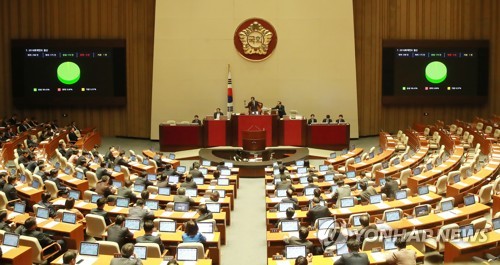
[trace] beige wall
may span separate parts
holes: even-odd
[[[227,64],[231,65],[235,112],[244,112],[243,101],[253,96],[269,107],[275,106],[277,100],[281,100],[288,110],[295,109],[301,114],[308,115],[313,112],[321,120],[327,113],[335,117],[341,112],[351,125],[351,137],[358,138],[358,122],[353,11],[352,0],[332,0],[314,1],[292,0],[258,0],[254,1],[230,0],[209,1],[195,0],[163,0],[156,1],[151,130],[151,139],[158,139],[158,124],[170,120],[191,120],[194,113],[203,116],[212,114],[216,107],[226,110],[227,92]],[[239,56],[233,45],[233,34],[238,25],[245,20],[253,17],[260,17],[270,22],[275,27],[278,37],[278,44],[273,55],[263,62],[250,62]]]

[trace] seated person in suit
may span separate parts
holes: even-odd
[[[159,178],[156,186],[159,188],[167,187],[171,187],[173,186],[168,183],[168,178],[167,178],[168,176],[164,174],[161,174]]]
[[[115,219],[115,223],[112,225],[108,227],[107,232],[108,236],[107,237],[107,241],[117,242],[120,247],[121,247],[125,245],[127,243],[132,241],[133,239],[133,233],[129,231],[129,229],[125,227],[124,226],[125,217],[122,215],[118,215]]]
[[[132,183],[130,180],[125,180],[124,185],[121,187],[117,189],[117,196],[119,197],[130,198],[130,201],[135,202],[137,198],[135,193],[134,193],[130,187],[131,187]]]
[[[106,198],[99,198],[96,203],[97,207],[98,208],[93,208],[90,212],[90,214],[98,215],[103,217],[107,226],[109,226],[111,223],[108,213],[104,209],[104,207],[106,203]]]
[[[294,209],[300,209],[300,207],[298,203],[298,199],[297,198],[293,198],[293,190],[291,189],[287,189],[286,192],[287,197],[282,199],[280,203],[293,203]],[[279,208],[279,204],[276,204],[275,207],[277,209]]]
[[[220,119],[222,115],[223,116],[224,115],[220,108],[216,108],[216,110],[213,115],[214,119]]]
[[[198,115],[194,115],[194,117],[191,123],[195,123],[199,125],[202,125],[202,121],[200,120]]]
[[[143,226],[144,232],[145,232],[143,236],[138,237],[136,240],[137,243],[157,243],[160,248],[160,253],[164,253],[165,247],[160,237],[158,236],[154,236],[152,235],[154,227],[154,225],[153,221],[146,221]]]
[[[207,202],[219,202],[220,198],[220,195],[218,191],[213,191],[210,195]]]
[[[276,224],[276,228],[280,227],[282,221],[287,221],[296,220],[298,219],[294,218],[295,213],[295,209],[291,207],[286,210],[286,217],[284,218],[279,219],[277,223]]]
[[[1,212],[0,210],[0,230],[2,230],[6,232],[12,232],[12,228],[10,226],[7,222],[7,220],[8,212],[6,210],[2,210]]]
[[[399,187],[397,181],[393,180],[391,176],[386,176],[385,178],[386,182],[385,186],[381,188],[381,192],[385,193],[387,196],[387,198],[391,198],[394,199],[397,191],[398,191]]]
[[[197,209],[199,215],[197,219],[195,220],[198,222],[213,219],[213,215],[212,212],[209,211],[206,205],[207,204],[202,204],[198,207],[198,211]]]
[[[311,188],[319,188],[319,186],[318,185],[314,183],[314,174],[311,174],[311,172],[307,178],[308,184],[308,185],[304,187],[304,189]]]
[[[187,175],[184,182],[182,183],[181,183],[180,187],[187,188],[192,188],[196,189],[197,187],[197,185],[194,181],[192,176],[191,175]]]
[[[73,251],[67,251],[63,256],[63,265],[76,265],[77,263],[76,264],[77,253]]]
[[[296,259],[294,264],[297,265],[309,265],[313,264],[313,255],[312,253],[308,253],[306,257],[302,256],[298,256]]]
[[[342,114],[341,113],[338,117],[338,119],[336,119],[336,123],[345,123],[346,121],[344,119]]]
[[[193,178],[198,177],[204,178],[203,172],[199,171],[200,165],[200,163],[196,161],[192,163],[194,164],[193,165],[192,168],[189,173]]]
[[[79,150],[77,149],[71,149],[71,155],[68,160],[68,162],[74,165],[76,165],[79,157]]]
[[[200,233],[196,221],[192,220],[191,220],[187,222],[186,223],[185,232],[182,236],[182,239],[184,243],[194,242],[205,243],[206,241],[206,237]]]
[[[337,183],[337,189],[334,194],[333,193],[332,200],[336,203],[336,207],[339,208],[340,208],[340,200],[346,197],[350,197],[351,195],[351,189],[349,185],[345,185],[344,180],[338,180]]]
[[[368,182],[364,181],[360,181],[360,183],[359,184],[362,191],[360,195],[361,201],[362,202],[369,202],[370,200],[370,196],[374,195],[378,194],[377,193],[374,187],[370,185],[368,185]]]
[[[222,169],[230,169],[225,165],[224,161],[221,161],[217,166],[216,170],[220,172]]]
[[[291,178],[289,172],[287,171],[285,166],[284,165],[280,165],[278,168],[279,172],[279,174],[276,174],[272,177],[276,178],[280,178],[281,180],[281,176],[283,176],[287,177],[285,178],[290,180]]]
[[[360,225],[361,223],[362,228],[358,233],[360,242],[363,243],[366,238],[370,238],[377,237],[378,235],[378,229],[376,225],[374,224],[370,224],[369,221],[369,217],[366,215],[362,215],[359,219]]]
[[[214,178],[214,180],[217,180],[220,176],[220,171],[219,170],[215,170],[212,174]]]
[[[294,236],[287,238],[289,237],[284,237],[284,241],[286,245],[306,246],[307,252],[308,253],[312,253],[313,247],[314,246],[312,242],[308,240],[307,239],[309,232],[310,231],[306,228],[307,227],[301,226],[298,232],[299,236],[298,238]]]
[[[7,181],[7,177],[8,175],[6,171],[0,171],[0,190],[4,191],[3,190],[3,189]]]
[[[326,116],[322,121],[322,122],[327,124],[331,124],[333,121],[330,116],[331,115],[326,115]]]
[[[56,210],[52,202],[50,202],[51,198],[51,194],[49,192],[45,192],[41,195],[41,199],[43,199],[36,204],[39,205],[42,207],[49,209],[49,215],[50,217],[54,217],[56,214]]]
[[[66,155],[66,145],[65,141],[61,139],[62,140],[59,140],[58,146],[57,150],[59,151],[61,155],[65,157]]]
[[[4,192],[6,196],[8,201],[12,201],[18,199],[17,191],[14,186],[17,180],[16,176],[9,176],[7,180],[7,182],[4,186],[3,191]],[[8,204],[11,206],[14,205],[14,202],[12,202]]]
[[[153,214],[148,211],[149,210],[144,208],[144,200],[142,199],[138,199],[135,206],[129,208],[129,213],[128,217],[133,218],[135,218],[143,220],[149,214]]]
[[[314,225],[316,219],[324,217],[330,217],[331,213],[327,206],[323,206],[320,204],[320,200],[317,198],[313,198],[310,209],[309,210],[307,214],[308,220],[311,225]]]
[[[185,195],[186,189],[182,187],[180,187],[177,191],[177,195],[174,195],[174,202],[189,202],[191,207],[192,206],[194,205],[194,200],[191,198]]]
[[[125,151],[120,149],[119,154],[114,160],[114,165],[116,165],[128,167],[130,166],[128,162],[125,158]]]
[[[54,182],[54,183],[59,191],[58,195],[64,195],[68,193],[71,188],[68,187],[63,185],[60,181],[58,177],[57,179],[58,173],[59,171],[56,169],[51,169],[47,177],[47,180]]]
[[[275,190],[282,189],[291,189],[293,190],[292,182],[291,181],[287,179],[286,175],[280,175],[280,180],[282,180],[275,185]]]
[[[313,199],[316,198],[318,198],[318,200],[323,201],[324,201],[323,197],[321,196],[322,192],[323,191],[319,188],[316,188],[314,191],[313,195]],[[312,202],[312,198],[309,202],[310,203]]]
[[[334,262],[334,265],[354,264],[361,265],[368,265],[369,261],[368,257],[366,253],[359,252],[360,248],[360,243],[358,240],[354,239],[349,239],[347,242],[347,248],[348,246],[349,253],[345,254],[342,255],[339,259]]]
[[[386,260],[387,264],[408,265],[416,265],[416,253],[415,251],[410,249],[406,249],[406,240],[402,237],[398,237],[396,240],[395,245],[398,249],[398,251],[394,251],[388,252],[386,254]]]
[[[136,257],[134,251],[134,244],[130,243],[126,243],[128,244],[124,244],[121,248],[121,257],[116,257],[111,260],[110,265],[142,265],[142,263],[141,259],[137,258]]]
[[[167,176],[176,175],[180,175],[173,169],[172,164],[168,163],[166,163],[165,166],[165,168],[162,174],[163,175],[169,177]]]
[[[95,173],[98,180],[101,180],[104,175],[110,176],[111,178],[111,172],[108,171],[106,167],[106,162],[102,161],[100,164],[100,167],[97,168]]]
[[[136,186],[137,184],[141,185],[145,185],[146,189],[149,186],[154,185],[154,183],[148,180],[147,177],[148,173],[145,171],[144,171],[140,173],[138,178],[135,181]]]
[[[308,124],[309,125],[317,123],[317,119],[316,119],[314,114],[311,114],[310,117],[307,122]]]
[[[112,195],[116,193],[116,189],[113,185],[112,187],[112,180],[108,177],[110,176],[104,175],[101,180],[96,183],[96,185],[95,192],[100,195],[102,195],[107,198],[110,195]]]
[[[22,235],[27,236],[33,237],[37,239],[41,247],[44,248],[55,242],[56,241],[52,239],[45,233],[43,233],[37,230],[37,222],[35,217],[30,217],[25,221],[24,226],[25,230],[22,233]],[[57,244],[50,248],[51,249],[50,253],[51,253],[55,251],[59,251],[60,254],[64,253],[66,250],[66,244],[64,240],[57,240]],[[53,256],[55,257],[60,256],[58,255]]]
[[[71,197],[70,197],[66,199],[64,207],[64,210],[70,212],[75,213],[77,217],[77,221],[80,221],[84,219],[84,216],[78,209],[74,208],[75,203],[75,199]]]
[[[79,139],[79,137],[78,137],[74,127],[73,127],[69,128],[69,130],[68,137],[70,142],[73,143],[77,142]]]

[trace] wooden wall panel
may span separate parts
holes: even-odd
[[[57,119],[60,124],[66,124],[74,119],[81,127],[96,126],[103,135],[114,135],[134,137],[149,137],[150,124],[152,60],[153,52],[155,0],[10,0],[0,2],[0,79],[0,115],[9,115],[16,111],[20,116],[33,115],[41,120]],[[126,107],[82,108],[61,108],[56,106],[52,108],[23,110],[14,108],[11,101],[10,52],[10,40],[17,38],[36,38],[67,39],[72,38],[93,39],[97,38],[108,39],[117,38],[126,39],[127,47],[127,88],[128,98]],[[67,118],[62,116],[68,114]]]
[[[500,56],[498,51],[500,43],[500,2],[495,0],[353,0],[356,46],[356,54],[360,135],[375,135],[380,130],[394,131],[407,127],[417,121],[421,122],[432,123],[438,119],[451,123],[457,118],[468,121],[475,116],[489,117],[493,114],[500,113],[500,94],[498,90],[500,86]],[[490,83],[489,100],[487,104],[479,106],[382,106],[381,101],[381,43],[383,39],[460,39],[467,40],[490,39]],[[428,112],[428,116],[423,115]]]

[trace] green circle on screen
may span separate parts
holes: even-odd
[[[70,62],[64,62],[59,65],[57,69],[57,76],[60,82],[67,85],[71,85],[74,84],[79,81],[81,72],[80,73],[80,68],[76,63]]]
[[[447,77],[447,68],[445,64],[441,62],[437,61],[435,61],[430,63],[426,66],[425,73],[426,79],[430,82],[436,84],[438,84],[444,81]]]

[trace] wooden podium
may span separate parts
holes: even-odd
[[[258,151],[265,150],[266,144],[266,131],[264,130],[249,130],[245,131],[242,131],[242,138],[243,150],[248,151]]]

